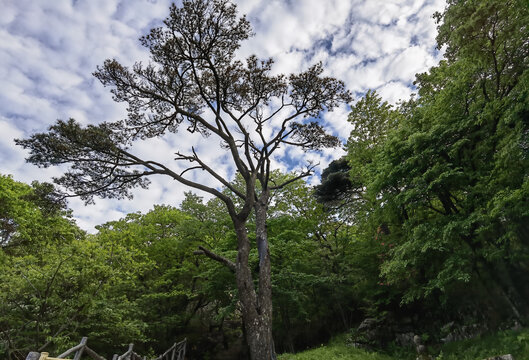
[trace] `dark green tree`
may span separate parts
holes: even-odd
[[[364,316],[383,319],[383,314],[400,302],[398,289],[390,287],[381,275],[381,265],[387,257],[394,245],[387,237],[390,232],[388,224],[389,218],[380,215],[381,204],[379,194],[372,185],[373,178],[379,175],[378,157],[383,151],[386,140],[404,116],[406,104],[395,108],[386,102],[374,91],[368,91],[363,98],[354,104],[348,118],[354,127],[346,143],[347,155],[331,163],[322,173],[321,185],[316,186],[315,197],[325,205],[326,211],[347,229],[348,240],[346,249],[349,277],[354,279],[350,286],[354,291],[355,306],[362,309]]]
[[[346,158],[344,157],[337,160],[334,160],[329,164],[327,168],[322,171],[321,178],[321,183],[315,187],[314,194],[319,201],[329,206],[341,206],[350,200],[352,194],[351,193],[354,187],[349,174],[351,169]]]

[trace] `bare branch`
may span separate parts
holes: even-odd
[[[235,215],[235,208],[233,203],[229,197],[225,195],[221,192],[215,189],[193,181],[187,179],[176,173],[164,165],[160,163],[153,161],[145,161],[137,157],[126,151],[122,150],[123,153],[135,160],[140,164],[144,165],[155,173],[168,175],[185,185],[207,192],[217,197],[221,200],[227,205],[230,215]]]
[[[184,170],[180,173],[180,176],[183,176],[186,172],[191,171],[197,169],[202,169],[202,167],[200,166],[193,166],[195,167],[190,167]]]
[[[245,195],[235,188],[235,187],[222,177],[210,167],[202,161],[196,153],[193,147],[192,149],[194,156],[195,161],[196,161],[200,164],[201,168],[205,170],[220,182],[237,196],[244,200],[246,199]]]
[[[310,164],[307,169],[298,175],[284,182],[279,185],[276,185],[272,187],[270,187],[270,190],[277,190],[282,188],[296,181],[308,176],[312,175],[313,173],[314,168],[318,166],[319,164],[320,163],[316,164]]]

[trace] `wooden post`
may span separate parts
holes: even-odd
[[[178,356],[178,360],[184,360],[185,358],[186,349],[187,343],[187,338],[183,338],[185,339],[181,341],[181,346],[179,350]]]
[[[80,344],[77,345],[73,347],[74,348],[69,349],[63,353],[57,356],[57,358],[64,358],[69,355],[79,350],[86,345]]]
[[[106,359],[98,354],[87,346],[85,346],[84,351],[85,354],[89,356],[94,360],[106,360]]]
[[[69,359],[58,358],[50,357],[48,352],[44,352],[40,353],[40,358],[37,359],[39,360],[67,360]],[[39,355],[39,353],[36,354]]]
[[[175,354],[177,350],[177,345],[175,342],[174,346],[171,356],[171,360],[174,360],[175,358]]]
[[[131,359],[132,351],[133,353],[133,348],[134,344],[130,342],[128,350],[122,355],[118,356],[117,360],[122,360]]]
[[[82,346],[76,353],[73,360],[80,360],[87,342],[87,337],[83,337],[81,341],[80,345],[83,345]]]
[[[134,345],[135,344],[131,343],[129,344],[129,348],[127,352],[128,352],[128,358],[131,359],[132,359],[132,354]]]
[[[39,360],[41,355],[39,352],[29,352],[26,358],[26,360]]]

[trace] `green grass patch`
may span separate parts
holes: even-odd
[[[479,360],[494,356],[508,354],[512,354],[516,360],[520,360],[529,359],[529,327],[520,331],[502,331],[492,335],[489,335],[467,340],[450,343],[437,348],[436,350],[438,360]]]
[[[385,354],[375,352],[371,352],[345,345],[345,336],[341,336],[332,340],[329,344],[302,352],[295,354],[283,354],[278,356],[278,360],[343,360],[347,359],[356,360],[393,360],[394,358]]]
[[[436,360],[481,360],[489,357],[507,354],[512,354],[516,360],[520,360],[529,359],[529,327],[520,331],[501,331],[492,335],[483,336],[473,339],[455,342],[444,345],[434,346],[429,347],[430,353]],[[279,360],[343,360],[347,359],[356,360],[394,360],[415,359],[414,353],[407,350],[393,348],[393,353],[377,352],[371,352],[346,345],[345,336],[340,336],[333,340],[327,345],[295,354],[283,354],[278,357]]]

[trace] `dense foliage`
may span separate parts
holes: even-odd
[[[233,245],[237,240],[229,217],[219,199],[206,201],[189,192],[180,207],[156,206],[146,214],[133,213],[120,220],[100,225],[95,235],[87,235],[79,231],[63,211],[55,216],[64,221],[71,237],[59,241],[46,235],[49,227],[58,230],[55,223],[38,224],[34,219],[31,226],[43,226],[42,237],[15,249],[8,241],[2,249],[2,294],[5,306],[0,314],[3,348],[10,359],[20,359],[26,351],[38,349],[52,353],[61,351],[76,344],[82,336],[88,336],[92,349],[110,356],[132,341],[141,354],[160,354],[177,339],[189,338],[189,356],[201,358],[214,354],[231,354],[245,351],[236,285],[229,269],[202,256],[198,247],[206,247],[227,258],[236,257]],[[327,339],[335,332],[346,329],[354,323],[355,285],[360,279],[359,270],[350,264],[361,262],[356,256],[349,227],[343,225],[314,200],[311,188],[299,180],[290,183],[285,189],[274,194],[270,207],[270,237],[272,258],[277,265],[273,271],[274,311],[277,349],[293,351]],[[33,188],[3,176],[6,195],[19,188],[31,192]],[[250,266],[257,273],[259,262],[257,248],[253,247],[250,254]],[[25,216],[35,218],[40,214],[40,209],[32,203],[33,207]],[[6,214],[6,222],[18,224],[15,212]],[[293,177],[274,173],[278,181],[287,181]],[[19,196],[14,202],[18,207],[29,205]],[[249,228],[249,238],[256,239],[255,229]],[[16,236],[21,237],[25,233],[15,231]],[[236,181],[233,186],[242,185]]]
[[[141,337],[142,327],[135,319],[135,308],[128,303],[123,291],[135,285],[133,279],[143,271],[142,264],[137,263],[137,254],[121,244],[97,240],[81,231],[70,218],[62,203],[55,198],[52,185],[35,183],[31,186],[14,181],[11,177],[0,176],[0,202],[2,206],[2,232],[4,236],[0,254],[0,354],[7,359],[22,359],[29,350],[47,350],[51,348],[63,348],[79,341],[81,336],[90,336],[102,342],[97,348],[117,343],[126,343],[132,337]]]
[[[449,4],[445,12],[437,15],[439,23],[438,47],[446,46],[446,59],[427,73],[417,75],[418,97],[391,109],[371,93],[355,105],[350,119],[356,127],[348,143],[348,157],[353,181],[360,179],[368,206],[356,211],[357,217],[374,234],[377,226],[386,226],[382,241],[393,245],[380,269],[386,283],[402,292],[401,303],[411,303],[418,300],[428,300],[444,308],[457,293],[467,299],[467,306],[481,308],[492,307],[504,317],[510,316],[520,321],[527,312],[527,286],[521,279],[527,275],[528,258],[529,190],[528,124],[529,96],[529,10],[522,1],[458,1]],[[456,308],[463,305],[460,296]]]

